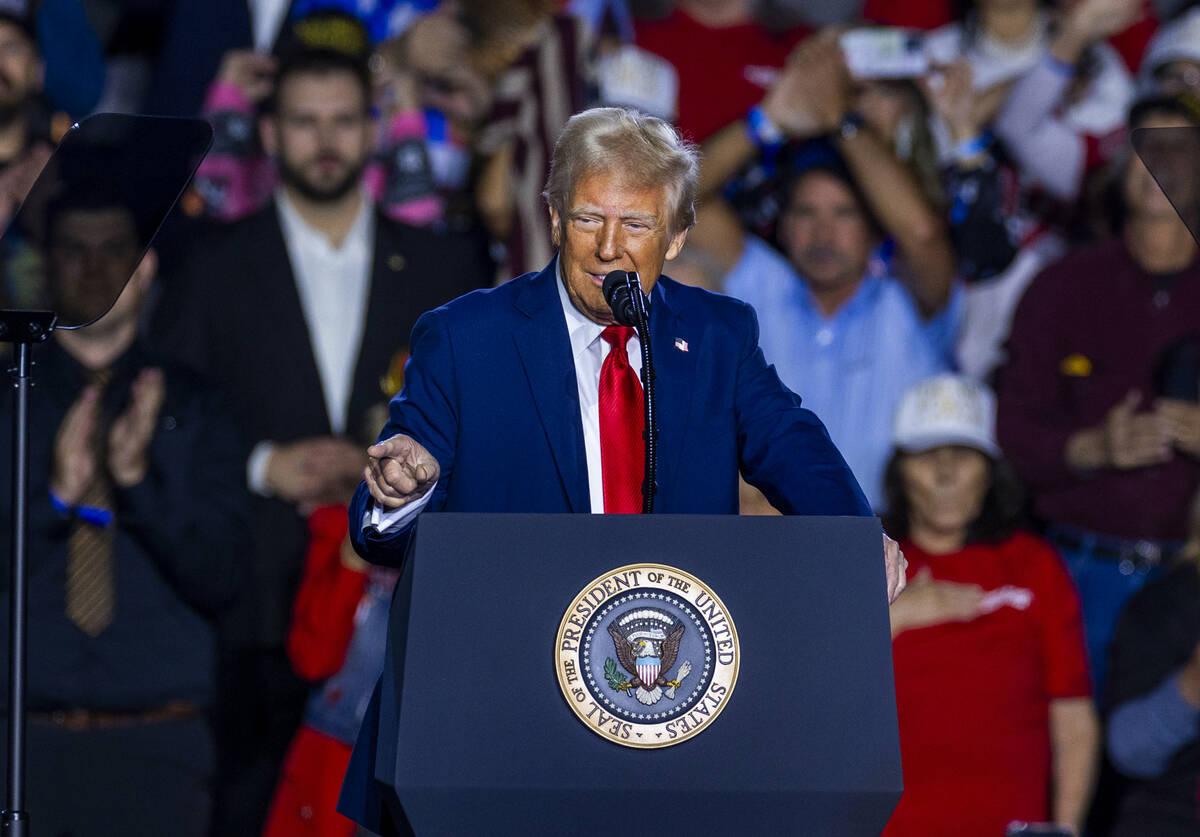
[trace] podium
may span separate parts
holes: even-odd
[[[638,830],[725,835],[879,835],[899,798],[902,784],[880,526],[875,518],[424,514],[392,603],[387,654],[378,697],[373,758],[375,779],[393,791],[416,835],[603,835]],[[664,565],[685,571],[718,595],[735,627],[739,648],[736,682],[703,730],[673,746],[639,749],[607,741],[576,715],[557,679],[559,630],[567,610],[593,580],[620,567],[642,563]],[[606,634],[596,647],[612,655],[613,641]]]

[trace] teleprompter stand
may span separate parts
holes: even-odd
[[[358,781],[353,764],[342,799],[342,812],[355,815],[364,790],[375,789],[417,835],[608,835],[646,829],[684,834],[849,837],[879,835],[899,798],[902,784],[880,526],[874,518],[591,515],[508,515],[424,514],[392,603],[385,673],[354,758],[367,757],[375,781]],[[667,564],[697,577],[722,599],[740,640],[740,670],[723,712],[697,735],[670,748],[632,749],[604,740],[581,722],[566,703],[555,676],[556,633],[567,607],[591,581],[621,566],[639,563]]]
[[[8,777],[4,809],[0,814],[0,834],[4,837],[28,837],[29,814],[24,810],[25,701],[26,643],[28,496],[28,398],[32,375],[31,346],[47,339],[57,320],[52,312],[34,311],[0,312],[0,342],[13,344],[13,365],[10,369],[15,403],[12,438],[13,449],[11,559],[10,570],[8,738]]]
[[[33,381],[32,345],[45,341],[53,331],[84,328],[103,316],[113,305],[212,142],[212,129],[202,120],[99,113],[71,127],[39,175],[0,240],[0,343],[12,344],[13,427],[12,516],[9,605],[8,736],[5,808],[0,813],[0,837],[29,837],[30,814],[25,808],[27,597],[28,570],[29,396]],[[83,295],[84,301],[45,267],[53,260],[56,245],[50,232],[55,213],[67,212],[70,206],[102,207],[126,212],[138,235],[137,248],[123,275],[105,274],[101,287]],[[74,305],[60,306],[63,297],[75,297]]]

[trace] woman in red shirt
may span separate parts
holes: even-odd
[[[994,399],[989,391],[966,378],[944,374],[918,384],[902,398],[892,434],[896,450],[884,480],[889,502],[888,530],[901,541],[908,562],[908,588],[891,609],[895,679],[905,780],[904,794],[884,833],[886,837],[1002,837],[1014,821],[1052,822],[1080,834],[1092,787],[1098,755],[1099,730],[1092,702],[1077,594],[1055,551],[1041,539],[1017,529],[1022,505],[1015,478],[1001,458],[994,438]]]

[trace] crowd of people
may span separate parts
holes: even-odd
[[[557,247],[543,196],[554,142],[570,115],[597,104],[631,108],[670,121],[702,154],[694,227],[666,274],[753,305],[767,361],[825,424],[872,506],[909,557],[908,588],[890,610],[906,790],[886,835],[1003,835],[1012,822],[1055,823],[1074,835],[1194,835],[1200,827],[1200,260],[1200,7],[1181,0],[838,0],[0,0],[0,222],[9,222],[70,122],[100,110],[202,116],[213,126],[214,144],[152,247],[121,202],[62,199],[47,208],[42,269],[84,310],[107,276],[133,277],[113,308],[91,328],[59,333],[38,351],[39,385],[32,401],[29,804],[39,834],[354,835],[356,826],[332,809],[381,661],[394,571],[365,564],[348,545],[346,508],[403,377],[410,333],[419,315],[460,295],[548,265]],[[765,497],[743,483],[743,513],[775,513]],[[0,518],[9,527],[5,479]]]

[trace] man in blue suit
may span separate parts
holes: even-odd
[[[665,262],[679,254],[693,220],[698,158],[666,122],[620,109],[603,107],[572,116],[557,141],[546,191],[558,257],[542,272],[519,277],[497,288],[471,293],[423,316],[414,329],[404,391],[391,402],[390,422],[369,452],[370,462],[350,510],[355,546],[369,561],[400,566],[417,516],[422,509],[481,512],[568,512],[635,511],[627,497],[641,482],[640,425],[635,455],[621,449],[620,424],[639,424],[641,383],[628,383],[632,404],[622,406],[611,381],[630,368],[641,373],[637,334],[618,332],[600,286],[610,270],[637,271],[649,301],[661,434],[656,512],[721,514],[738,512],[738,471],[784,514],[870,515],[866,498],[819,420],[780,381],[759,348],[754,310],[740,301],[680,284],[660,275]],[[363,813],[370,778],[355,771],[370,766],[376,713],[367,716],[343,795],[343,809],[380,831],[380,821]],[[903,588],[903,557],[890,539],[885,542],[889,602]]]

